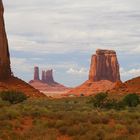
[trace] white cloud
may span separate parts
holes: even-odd
[[[73,68],[69,68],[71,69],[67,70],[67,73],[70,74],[80,76],[87,76],[88,72],[89,71],[85,68],[81,68],[77,69]]]
[[[11,60],[12,68],[13,72],[19,72],[23,73],[26,72],[30,72],[32,68],[32,66],[28,63],[26,62],[29,61],[25,58],[18,58],[15,57],[11,58]]]
[[[55,1],[47,0],[26,0],[22,2],[18,0],[13,0],[11,1],[5,0],[6,12],[5,14],[7,29],[9,37],[9,43],[12,50],[24,51],[32,53],[54,53],[87,52],[93,51],[97,48],[109,48],[121,51],[124,51],[128,53],[128,49],[132,54],[136,53],[140,54],[139,47],[140,42],[139,38],[140,34],[140,11],[138,6],[139,0],[133,0],[133,2],[130,0],[118,0],[117,2],[114,0],[103,0],[105,1],[97,0],[70,0],[72,1],[64,0]],[[133,51],[136,46],[139,51]]]
[[[126,69],[122,68],[120,69],[121,73],[121,76],[126,80],[127,80],[134,77],[140,76],[140,68]]]

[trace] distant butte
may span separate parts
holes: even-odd
[[[39,67],[35,66],[34,69],[34,80],[29,81],[29,84],[40,91],[44,93],[53,92],[67,92],[68,90],[68,88],[61,84],[56,82],[54,79],[53,75],[53,71],[52,69],[44,71],[46,70],[43,70],[42,73],[41,80],[38,79],[40,79],[39,72]]]

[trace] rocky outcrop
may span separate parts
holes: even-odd
[[[92,56],[90,69],[89,76],[89,80],[92,81],[96,82],[102,80],[108,80],[112,82],[120,81],[119,62],[118,64],[118,62],[116,52],[112,50],[102,50],[98,49],[96,52],[96,54]]]
[[[4,79],[8,79],[11,75],[10,60],[10,58],[8,46],[8,42],[5,30],[4,18],[3,17],[4,10],[2,0],[0,0],[0,80]]]
[[[140,77],[136,77],[136,78],[131,79],[123,83],[121,82],[116,82],[114,88],[109,91],[112,95],[113,93],[118,94],[122,94],[135,93],[140,94]]]
[[[40,80],[39,75],[39,67],[35,66],[37,67],[34,67],[34,80]]]
[[[39,97],[46,97],[45,95],[38,90],[34,88],[30,85],[22,80],[16,77],[11,77],[8,79],[0,81],[0,91],[4,91],[11,90],[20,91],[24,93],[29,97],[33,98],[34,97],[38,98]]]
[[[95,94],[101,92],[106,92],[114,88],[115,84],[115,83],[120,81],[119,64],[117,58],[116,52],[112,50],[104,50],[98,49],[96,52],[96,54],[92,56],[90,68],[89,73],[89,79],[81,85],[75,88],[70,91],[69,91],[67,95],[72,95],[70,94],[79,95],[90,95]]]

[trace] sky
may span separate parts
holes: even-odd
[[[54,69],[54,77],[56,81],[67,86],[75,86],[79,85],[88,79],[88,71],[89,71],[91,55],[95,53],[96,49],[112,49],[116,51],[120,65],[121,79],[124,81],[140,75],[140,0],[23,0],[25,1],[17,0],[3,0],[5,8],[5,22],[9,45],[10,50],[12,71],[13,71],[15,75],[28,82],[33,78],[33,70],[34,66],[40,66],[40,74],[43,69]]]

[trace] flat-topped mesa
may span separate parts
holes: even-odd
[[[112,50],[104,50],[98,49],[96,52],[96,54],[92,56],[90,69],[89,74],[89,80],[95,82],[103,80],[108,80],[112,82],[120,81],[119,62],[118,64],[118,62],[116,52]]]
[[[3,16],[4,10],[2,0],[0,0],[0,80],[4,80],[10,78],[11,76],[10,60],[10,58],[8,44],[7,36],[5,30],[5,25]]]
[[[39,75],[39,67],[35,66],[37,67],[34,67],[34,80],[40,80]]]
[[[96,51],[96,55],[116,55],[116,52],[113,50],[107,50],[97,49]]]

